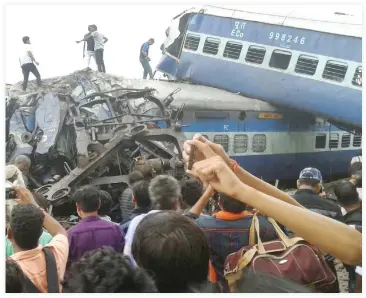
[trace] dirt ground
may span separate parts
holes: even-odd
[[[340,290],[341,293],[348,293],[348,273],[342,263],[338,260],[336,260],[335,263],[335,265],[338,277]]]

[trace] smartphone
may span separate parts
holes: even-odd
[[[195,156],[196,146],[192,145],[191,147],[191,151],[189,156],[188,165],[188,170],[191,170],[193,166]]]

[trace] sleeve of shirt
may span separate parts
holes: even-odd
[[[56,261],[57,265],[61,267],[61,271],[64,271],[66,267],[67,259],[68,261],[69,245],[68,239],[65,235],[59,234],[55,236],[54,236],[50,243],[45,246],[48,247],[52,249],[55,256]]]
[[[142,47],[142,51],[147,52],[148,51],[148,47],[147,43],[144,43]]]
[[[123,252],[125,255],[132,256],[132,244],[135,231],[137,226],[139,222],[139,216],[137,217],[135,217],[131,222],[128,228],[127,233],[125,237],[125,241],[124,250]]]

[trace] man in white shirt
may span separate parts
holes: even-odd
[[[125,239],[124,254],[130,257],[134,262],[131,250],[135,232],[137,227],[142,220],[149,214],[155,213],[164,210],[179,210],[180,208],[181,189],[179,183],[174,177],[165,175],[160,175],[151,180],[149,187],[149,193],[153,210],[152,210],[146,214],[142,214],[132,219],[131,223],[129,225]]]
[[[20,64],[22,69],[23,77],[24,75],[23,82],[23,89],[25,92],[27,87],[30,71],[36,78],[38,87],[42,86],[41,85],[41,77],[35,64],[39,65],[39,63],[35,60],[29,37],[28,36],[24,36],[22,40],[23,40],[23,47],[22,52],[19,58]]]
[[[104,52],[104,45],[108,40],[104,35],[97,31],[97,26],[95,25],[90,25],[91,31],[90,29],[90,34],[88,34],[81,40],[76,42],[79,43],[82,41],[86,41],[90,38],[94,38],[94,52],[96,63],[98,67],[98,71],[106,73],[104,62],[104,56],[103,58]]]

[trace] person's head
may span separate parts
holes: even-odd
[[[18,168],[14,165],[7,165],[5,168],[5,179],[11,182],[14,182],[18,177]]]
[[[131,186],[132,185],[137,182],[143,180],[144,180],[144,176],[142,172],[137,170],[136,170],[132,172],[128,175],[128,182]]]
[[[132,244],[132,254],[138,266],[145,269],[152,277],[155,281],[159,292],[187,292],[190,286],[203,283],[207,280],[209,256],[209,248],[205,236],[198,226],[191,220],[185,216],[173,211],[163,211],[146,216],[137,227]]]
[[[98,211],[98,215],[101,216],[107,216],[111,209],[113,204],[113,200],[110,194],[106,191],[100,190],[100,207]]]
[[[309,168],[306,168],[300,172],[299,178],[297,181],[297,185],[298,189],[308,189],[312,190],[318,194],[321,192],[322,186],[322,176],[319,170],[315,168]]]
[[[135,183],[132,186],[133,201],[136,207],[145,208],[150,208],[151,206],[151,202],[149,194],[149,182],[147,181],[142,180]]]
[[[29,169],[31,165],[31,161],[27,156],[23,155],[20,155],[16,157],[14,161],[14,165],[22,172],[27,172]]]
[[[22,39],[23,43],[26,44],[30,44],[30,38],[28,36],[24,36]]]
[[[185,179],[185,178],[180,182],[181,188],[181,194],[182,198],[181,199],[185,208],[188,208],[194,206],[202,195],[203,193],[203,187],[201,183],[198,180],[190,178]]]
[[[63,283],[65,291],[72,293],[149,293],[156,292],[156,288],[153,281],[143,269],[134,266],[128,257],[120,253],[109,247],[105,247],[85,253],[83,257],[77,262],[72,264],[67,274]]]
[[[73,194],[72,199],[76,204],[77,211],[78,215],[82,218],[90,216],[94,216],[97,215],[101,204],[100,195],[100,191],[96,188],[92,186],[86,186],[84,187],[83,187],[78,190]]]
[[[349,169],[350,175],[350,182],[354,184],[356,187],[361,188],[362,188],[362,162],[357,161],[352,163]]]
[[[22,293],[23,291],[24,280],[24,276],[23,272],[18,264],[13,260],[7,257],[6,262],[6,293]]]
[[[92,32],[93,30],[93,25],[88,25],[88,32]]]
[[[8,239],[12,242],[15,252],[20,251],[30,250],[36,248],[38,244],[39,239],[43,231],[43,227],[44,215],[41,210],[37,207],[33,205],[26,205],[18,204],[13,207],[11,214],[10,220],[10,224],[7,232],[8,236]]]
[[[175,210],[179,209],[179,202],[181,195],[181,191],[180,186],[178,182],[174,177],[166,175],[161,175],[152,179],[149,185],[149,194],[151,202],[152,208],[160,210]]]
[[[98,30],[97,26],[94,24],[91,25],[90,24],[88,28],[89,32],[93,32]],[[90,27],[90,31],[89,29]]]
[[[360,201],[359,195],[356,187],[352,182],[348,181],[343,181],[339,183],[338,183],[334,189],[334,194],[336,195],[338,203],[347,210],[347,208],[358,207],[360,203]]]
[[[154,38],[150,38],[148,41],[149,46],[150,45],[153,45],[155,41]]]
[[[246,209],[247,205],[237,200],[231,198],[225,194],[224,193],[220,193],[219,196],[219,205],[222,210],[228,212],[236,214],[243,212]]]

